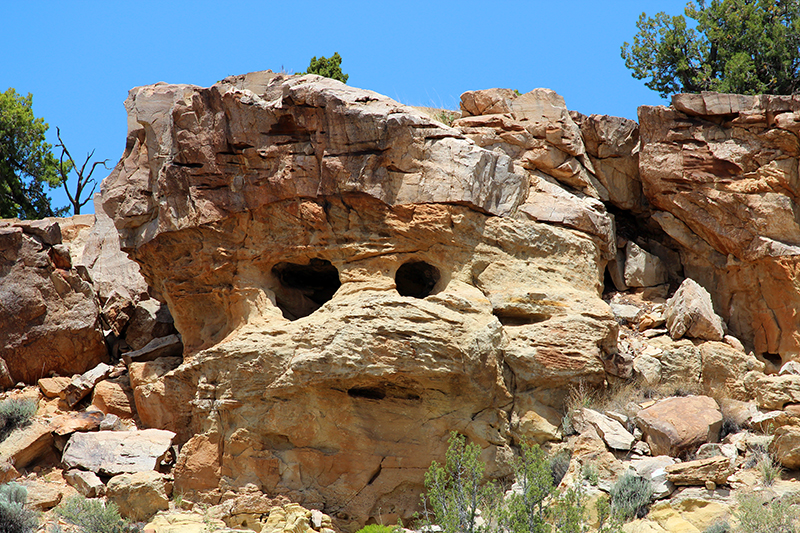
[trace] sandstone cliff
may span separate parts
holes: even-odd
[[[511,100],[512,107],[489,115],[477,108],[451,128],[383,96],[315,76],[291,77],[256,75],[227,79],[210,88],[158,85],[133,90],[126,104],[131,124],[125,156],[103,186],[103,206],[114,219],[124,247],[141,266],[145,277],[167,301],[186,348],[183,362],[151,369],[144,383],[131,369],[141,421],[176,431],[185,444],[176,468],[176,488],[208,497],[249,484],[325,508],[340,519],[398,513],[407,517],[417,502],[423,470],[444,451],[449,430],[459,430],[482,445],[496,475],[508,472],[509,443],[520,436],[520,420],[543,414],[555,432],[560,420],[557,411],[571,382],[603,383],[605,360],[614,360],[618,328],[601,296],[605,263],[617,253],[612,221],[602,202],[610,193],[595,176],[579,130],[558,94],[545,90]],[[208,475],[196,476],[200,453]],[[577,188],[561,188],[559,179]]]
[[[1,386],[57,374],[84,373],[101,360],[123,359],[114,370],[102,364],[80,377],[39,380],[41,390],[79,410],[93,386],[92,407],[135,426],[162,429],[180,448],[171,467],[176,491],[192,502],[236,506],[239,499],[254,499],[258,517],[290,500],[331,514],[337,528],[353,529],[370,519],[408,518],[418,505],[424,469],[444,455],[449,431],[459,431],[481,446],[490,476],[505,476],[520,441],[560,442],[575,429],[573,470],[592,464],[602,469],[602,491],[627,468],[609,450],[622,450],[649,464],[669,465],[679,483],[703,485],[704,475],[653,454],[682,455],[720,437],[720,410],[711,398],[669,402],[628,414],[579,411],[573,423],[563,419],[570,390],[615,387],[631,379],[645,388],[660,384],[747,402],[747,424],[790,424],[800,397],[800,375],[791,362],[798,354],[796,250],[800,250],[797,204],[799,98],[706,94],[676,96],[671,107],[640,107],[640,122],[569,111],[560,95],[544,88],[522,95],[501,88],[462,94],[460,117],[449,126],[435,120],[436,114],[325,78],[261,72],[227,78],[209,88],[164,83],[133,89],[126,103],[129,128],[125,153],[96,198],[97,218],[0,223]],[[59,442],[40,438],[75,431],[75,421],[36,427],[42,454]],[[734,480],[733,466],[714,458],[713,484]],[[662,479],[661,498],[675,489]],[[796,442],[783,434],[782,450]]]

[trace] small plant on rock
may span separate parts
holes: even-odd
[[[27,498],[27,489],[21,485],[14,482],[0,485],[0,530],[4,533],[27,533],[36,530],[38,526],[38,522],[35,512],[25,508],[25,502]]]
[[[141,531],[137,526],[121,518],[117,506],[112,502],[105,503],[99,499],[89,499],[82,496],[74,496],[63,501],[56,507],[55,513],[67,522],[78,527],[82,533],[131,533]]]
[[[442,123],[448,126],[452,126],[454,121],[459,118],[459,112],[442,109],[433,113],[432,118],[437,121]]]
[[[761,475],[762,481],[765,486],[772,486],[776,480],[780,480],[783,470],[783,469],[778,462],[774,459],[772,455],[766,452],[764,452],[759,454],[755,467]]]
[[[612,514],[624,521],[642,517],[646,515],[650,502],[652,494],[652,486],[648,480],[627,470],[610,489]]]
[[[4,440],[16,429],[24,426],[30,423],[37,410],[37,402],[32,399],[22,399],[13,398],[0,401],[0,441]]]

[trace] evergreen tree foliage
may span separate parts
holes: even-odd
[[[650,18],[643,12],[637,23],[638,32],[631,43],[624,43],[620,52],[635,78],[649,80],[644,84],[664,97],[675,93],[709,91],[748,94],[794,94],[800,91],[800,0],[697,0],[687,4],[683,15],[672,16],[661,12]]]
[[[342,58],[338,52],[336,52],[329,58],[322,56],[318,59],[315,55],[311,60],[308,69],[304,74],[314,74],[338,80],[346,84],[349,77],[349,75],[343,73],[341,67]]]
[[[63,210],[55,211],[51,208],[50,200],[43,190],[46,183],[51,189],[61,184],[57,170],[57,161],[51,153],[51,145],[44,141],[48,126],[42,119],[34,116],[32,109],[32,95],[22,96],[17,94],[13,87],[0,94],[0,218],[11,218],[34,219],[61,214]]]

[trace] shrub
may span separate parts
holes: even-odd
[[[37,402],[32,399],[19,399],[13,398],[0,401],[0,441],[4,440],[16,429],[24,426],[30,423],[37,410]]]
[[[652,494],[652,486],[648,480],[627,470],[612,487],[610,491],[611,499],[611,508],[614,515],[624,521],[642,517],[646,514]]]
[[[705,529],[703,533],[731,533],[731,527],[728,521],[719,521],[709,526]]]
[[[504,528],[513,533],[537,533],[549,531],[549,526],[546,521],[546,512],[545,501],[554,493],[554,487],[552,469],[546,456],[539,446],[523,444],[520,457],[513,463],[516,481],[520,488],[519,492],[512,493],[505,502],[505,508],[501,514]]]
[[[315,56],[311,59],[306,74],[314,74],[338,80],[346,84],[349,77],[349,75],[342,72],[341,66],[342,58],[337,51],[329,58],[322,56],[318,58]]]
[[[778,498],[769,502],[762,496],[750,493],[739,498],[739,505],[734,514],[738,521],[737,531],[744,533],[761,533],[765,532],[776,533],[792,533],[796,531],[794,523],[798,513],[797,505],[787,499]]]
[[[371,524],[365,526],[356,532],[359,533],[395,533],[399,530],[399,526],[389,526],[377,524]]]
[[[423,522],[429,525],[435,523],[442,527],[444,533],[474,533],[483,529],[476,524],[481,508],[486,514],[497,507],[493,504],[498,498],[497,491],[491,483],[481,484],[485,465],[479,460],[480,448],[476,443],[466,443],[466,438],[452,431],[449,440],[449,445],[444,466],[434,461],[424,476],[428,496],[422,495],[423,513]]]
[[[71,524],[78,526],[82,533],[128,533],[140,531],[138,527],[121,518],[117,506],[112,502],[105,503],[99,499],[88,499],[82,496],[74,496],[61,502],[55,509],[56,514]]]
[[[0,484],[0,530],[4,533],[27,533],[36,530],[38,526],[38,521],[35,513],[24,507],[25,502],[27,498],[27,490],[23,486],[16,483]]]

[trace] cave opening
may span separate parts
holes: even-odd
[[[405,263],[399,267],[395,275],[396,288],[399,294],[403,296],[408,296],[416,298],[424,298],[432,293],[441,276],[439,270],[429,263],[422,261],[411,261]]]
[[[341,285],[338,271],[331,261],[315,258],[306,265],[286,262],[280,262],[273,266],[272,273],[279,282],[279,286],[275,288],[276,302],[284,317],[290,320],[295,320],[310,315],[331,299]]]

